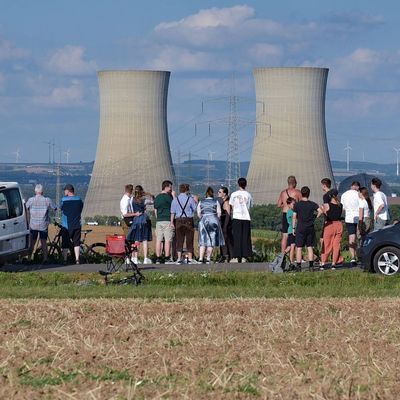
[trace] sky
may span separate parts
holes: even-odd
[[[252,71],[255,67],[282,66],[312,66],[329,68],[326,107],[326,121],[329,150],[332,160],[346,160],[345,148],[348,142],[352,149],[351,160],[394,163],[396,154],[393,148],[400,148],[400,2],[392,0],[334,1],[237,1],[133,0],[37,0],[0,0],[0,161],[48,162],[48,141],[56,141],[56,160],[75,162],[95,160],[99,123],[99,97],[96,71],[111,69],[151,69],[171,71],[168,99],[168,129],[173,160],[185,161],[190,151],[192,158],[226,159],[227,126],[208,122],[228,115],[230,103],[214,99],[229,95],[233,87],[242,100],[239,104],[239,116],[250,120],[255,118],[255,92]],[[250,160],[255,126],[248,124],[239,131],[240,161]]]

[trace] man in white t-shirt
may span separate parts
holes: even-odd
[[[388,207],[387,198],[385,194],[380,190],[382,183],[379,178],[373,178],[371,181],[371,188],[374,193],[373,197],[374,219],[374,230],[378,230],[381,229],[388,224],[389,217],[388,212]]]
[[[133,186],[132,184],[129,184],[125,185],[125,192],[120,202],[120,208],[122,220],[122,226],[125,236],[127,236],[133,216],[132,211],[132,203],[131,205],[132,200]]]
[[[250,222],[251,220],[249,210],[253,204],[253,200],[251,194],[245,190],[247,185],[247,182],[245,178],[239,178],[238,183],[239,189],[231,194],[229,203],[232,207],[232,223],[233,245],[233,257],[229,262],[246,262],[246,259],[252,255],[251,232]]]
[[[359,218],[359,195],[360,183],[357,181],[353,181],[351,187],[351,188],[342,194],[341,198],[341,202],[343,206],[345,213],[345,221],[348,234],[349,238],[349,249],[352,258],[351,261],[352,265],[356,264],[356,253],[357,247],[356,240],[357,230]]]

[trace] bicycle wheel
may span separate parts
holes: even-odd
[[[48,257],[49,261],[58,262],[59,262],[62,256],[62,251],[60,247],[57,244],[53,243],[49,243],[48,246]],[[34,253],[34,255],[33,259],[37,262],[42,261],[43,259],[43,252],[41,247],[38,247]]]
[[[96,263],[100,263],[104,262],[107,257],[106,250],[106,245],[101,242],[97,242],[99,243],[95,243],[88,247],[87,253],[87,257],[91,262]]]

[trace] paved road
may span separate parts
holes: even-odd
[[[270,271],[270,263],[225,263],[223,264],[216,264],[208,265],[202,264],[192,265],[158,264],[139,265],[142,271],[176,272],[193,271],[201,272],[202,271],[256,271],[260,272],[265,271]],[[62,266],[57,264],[51,265],[33,265],[15,264],[13,265],[6,265],[1,268],[1,271],[8,272],[41,272],[45,273],[50,272],[79,272],[92,273],[107,269],[105,264],[87,264]],[[348,264],[343,264],[345,265],[339,269],[350,269],[352,265]],[[307,263],[303,265],[307,266]]]

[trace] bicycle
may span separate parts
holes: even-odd
[[[80,232],[84,235],[80,242],[80,261],[83,263],[100,263],[104,261],[106,244],[105,243],[99,242],[89,245],[85,243],[87,235],[93,231],[92,229],[85,229]],[[61,261],[62,259],[62,250],[61,246],[62,236],[62,230],[63,228],[61,224],[54,222],[55,227],[57,227],[58,231],[55,236],[53,240],[49,240],[47,244],[48,246],[48,257],[50,260]],[[39,247],[35,250],[33,259],[38,261],[43,259],[43,256],[41,247]],[[74,253],[74,249],[71,241],[69,249],[72,256]]]
[[[132,270],[133,270],[132,274],[125,277],[119,278],[121,277],[113,278],[109,276],[113,274],[112,272],[105,271],[99,270],[99,274],[104,277],[104,281],[105,285],[124,285],[135,284],[136,286],[140,285],[145,278],[139,269],[135,263],[133,267],[131,266]]]

